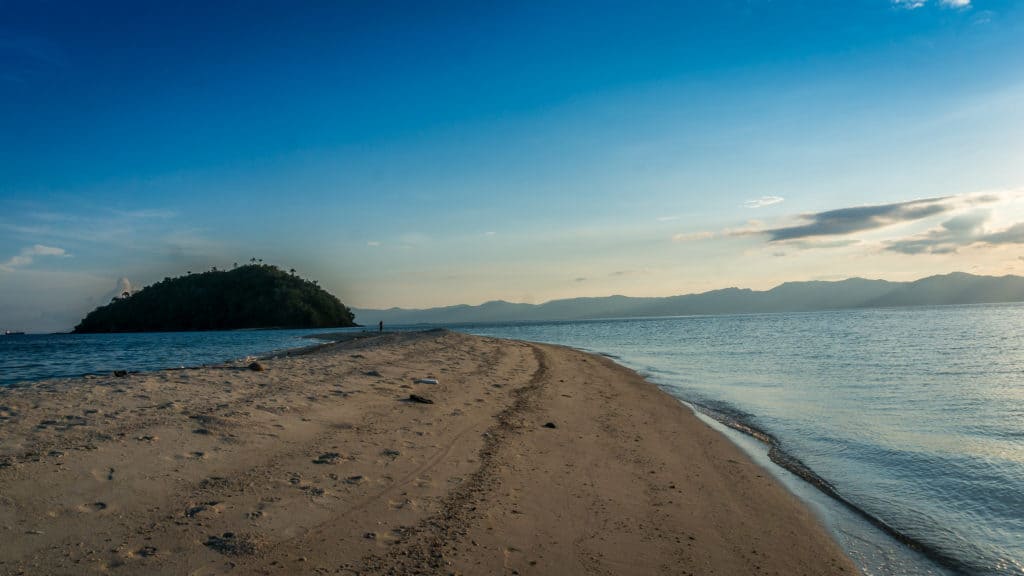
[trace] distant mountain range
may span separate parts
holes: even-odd
[[[386,324],[441,324],[596,319],[605,318],[809,311],[838,309],[1011,302],[1024,301],[1024,276],[979,276],[958,272],[930,277],[911,282],[895,282],[857,278],[831,282],[822,281],[788,282],[766,291],[729,288],[700,293],[666,297],[629,297],[620,295],[556,300],[538,305],[493,301],[476,306],[460,305],[419,310],[394,308],[384,310],[354,309],[356,323],[370,325],[382,321]]]

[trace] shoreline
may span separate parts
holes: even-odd
[[[921,555],[945,569],[952,570],[959,574],[967,574],[969,569],[962,562],[938,549],[900,531],[858,505],[843,495],[830,483],[797,457],[784,450],[774,435],[760,429],[745,421],[741,417],[723,412],[689,399],[682,399],[693,410],[735,432],[756,441],[767,449],[766,456],[772,464],[796,477],[809,487],[825,496],[832,502],[848,511],[910,551]]]
[[[821,496],[833,507],[849,514],[884,538],[889,538],[901,554],[912,556],[918,555],[944,574],[969,574],[972,570],[959,559],[902,532],[866,510],[842,494],[827,480],[821,476],[798,457],[786,451],[775,436],[749,422],[748,416],[741,412],[731,412],[731,406],[713,407],[691,398],[671,393],[659,383],[654,375],[645,375],[643,367],[630,367],[622,357],[610,352],[567,346],[581,352],[607,358],[619,365],[638,374],[665,394],[687,407],[710,427],[714,423],[722,428],[717,431],[733,440],[751,458],[773,473],[777,480],[784,483],[805,505],[812,506],[814,500],[801,487]],[[759,458],[755,451],[738,439],[746,439],[764,449],[763,458]],[[829,528],[838,541],[840,522],[834,521],[835,525]],[[788,484],[781,473],[788,474],[798,482],[796,486]],[[824,514],[835,510],[820,510]],[[848,555],[853,551],[847,550]]]
[[[467,573],[585,573],[599,568],[611,573],[683,573],[858,572],[806,506],[723,436],[654,384],[609,359],[563,347],[470,336],[451,332],[377,334],[267,357],[264,373],[229,365],[132,374],[129,378],[46,382],[0,393],[6,420],[0,420],[0,496],[10,511],[0,512],[0,533],[7,543],[0,555],[0,573],[15,565],[29,570],[174,573],[183,568],[218,573],[237,567],[303,574],[318,566],[358,573],[414,573],[425,568]],[[94,532],[119,542],[112,547],[89,539]],[[410,392],[433,399],[433,404],[409,403]],[[438,385],[412,383],[416,377],[437,377]],[[140,528],[143,535],[119,531],[121,525]],[[41,417],[64,411],[64,419]],[[44,549],[64,551],[58,559]],[[12,400],[34,402],[28,409]]]

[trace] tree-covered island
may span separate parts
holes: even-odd
[[[254,263],[227,270],[216,270],[174,278],[166,278],[133,294],[125,293],[91,312],[74,328],[75,333],[218,330],[265,328],[318,328],[355,326],[353,313],[337,298],[323,289],[314,281],[307,280],[272,265]]]

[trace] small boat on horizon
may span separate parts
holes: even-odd
[[[5,330],[2,334],[6,336],[13,335],[23,335],[26,333],[22,331],[17,331]]]

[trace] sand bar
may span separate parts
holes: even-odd
[[[370,337],[321,347],[306,354],[265,360],[263,372],[250,370],[244,364],[40,383],[0,392],[0,574],[750,574],[811,575],[856,573],[854,566],[806,508],[728,440],[699,421],[689,410],[631,371],[603,358],[564,348],[435,331]]]

